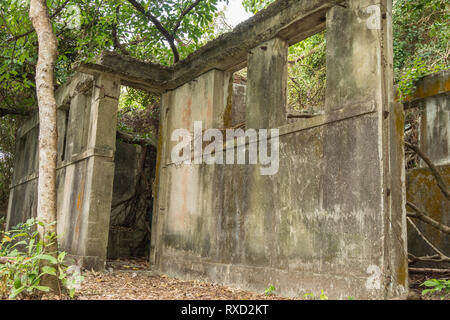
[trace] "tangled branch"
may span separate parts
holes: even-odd
[[[433,163],[432,162],[418,147],[409,143],[405,142],[405,146],[414,151],[419,157],[423,159],[430,169],[431,172],[435,178],[437,182],[439,188],[446,198],[446,199],[450,201],[450,192],[444,180]]]
[[[414,211],[414,213],[408,212],[407,215],[407,220],[419,235],[436,254],[421,257],[417,257],[409,252],[408,254],[411,263],[418,262],[450,262],[450,258],[447,256],[429,241],[414,223],[411,218],[415,218],[423,222],[428,224],[446,234],[450,234],[450,227],[447,226],[433,219],[426,213],[418,208],[414,203],[407,201],[406,205]],[[421,158],[422,158],[429,168],[437,182],[439,189],[443,193],[447,200],[450,200],[450,195],[449,190],[443,178],[439,173],[437,169],[430,159],[416,146],[409,143],[405,142],[405,146],[412,150]]]

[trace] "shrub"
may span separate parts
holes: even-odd
[[[74,295],[76,286],[82,281],[82,276],[77,272],[70,272],[68,267],[64,263],[66,253],[62,252],[56,256],[48,250],[56,240],[56,234],[48,234],[47,245],[39,237],[36,226],[44,224],[32,218],[8,231],[0,231],[0,297],[8,297],[9,299],[37,297],[44,292],[50,291],[50,288],[41,284],[42,276],[47,275],[57,277],[61,286],[59,292],[60,296],[67,291],[72,299]]]
[[[450,280],[446,279],[429,279],[420,285],[429,288],[422,291],[422,295],[437,293],[450,293]],[[445,296],[441,296],[442,300]]]

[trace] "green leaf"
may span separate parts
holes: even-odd
[[[63,262],[66,255],[66,252],[61,252],[58,256],[57,260],[58,260],[59,263],[62,263]]]
[[[426,289],[422,291],[422,295],[425,295],[433,291],[431,290],[433,289]]]
[[[27,288],[23,286],[24,287],[17,288],[19,289],[14,289],[10,295],[9,298],[12,299],[13,299],[18,295],[24,290]]]
[[[13,284],[15,289],[17,289],[21,287],[22,283],[22,282],[19,275],[17,273],[14,278],[14,284]]]
[[[38,254],[40,255],[36,255],[33,259],[38,260],[46,260],[53,264],[57,264],[57,262],[58,262],[56,258],[50,255],[44,254]]]
[[[37,286],[34,288],[40,291],[47,292],[49,292],[50,288],[46,286]]]
[[[47,266],[43,266],[42,269],[42,273],[56,276],[56,269],[53,267]]]
[[[440,283],[435,279],[430,279],[432,280],[428,280],[423,283],[424,286],[430,287],[434,287],[438,285]]]

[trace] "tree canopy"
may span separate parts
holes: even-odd
[[[218,14],[218,3],[222,0],[171,0],[161,1],[115,0],[111,1],[99,0],[54,0],[48,2],[54,30],[58,38],[58,60],[56,64],[56,80],[59,85],[66,80],[74,63],[80,61],[88,61],[104,50],[115,51],[141,59],[167,65],[185,57],[200,46],[205,38],[204,34],[210,31],[208,28]],[[15,110],[20,106],[19,114],[35,105],[34,92],[34,72],[37,56],[37,39],[27,15],[29,0],[3,0],[0,5],[0,92],[1,96],[0,108]]]

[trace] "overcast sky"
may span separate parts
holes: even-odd
[[[220,9],[226,6],[226,10],[225,12],[226,18],[229,24],[234,27],[241,22],[244,21],[249,18],[252,14],[245,12],[245,10],[241,4],[242,0],[229,0],[229,4],[227,5],[223,3],[219,6]]]

